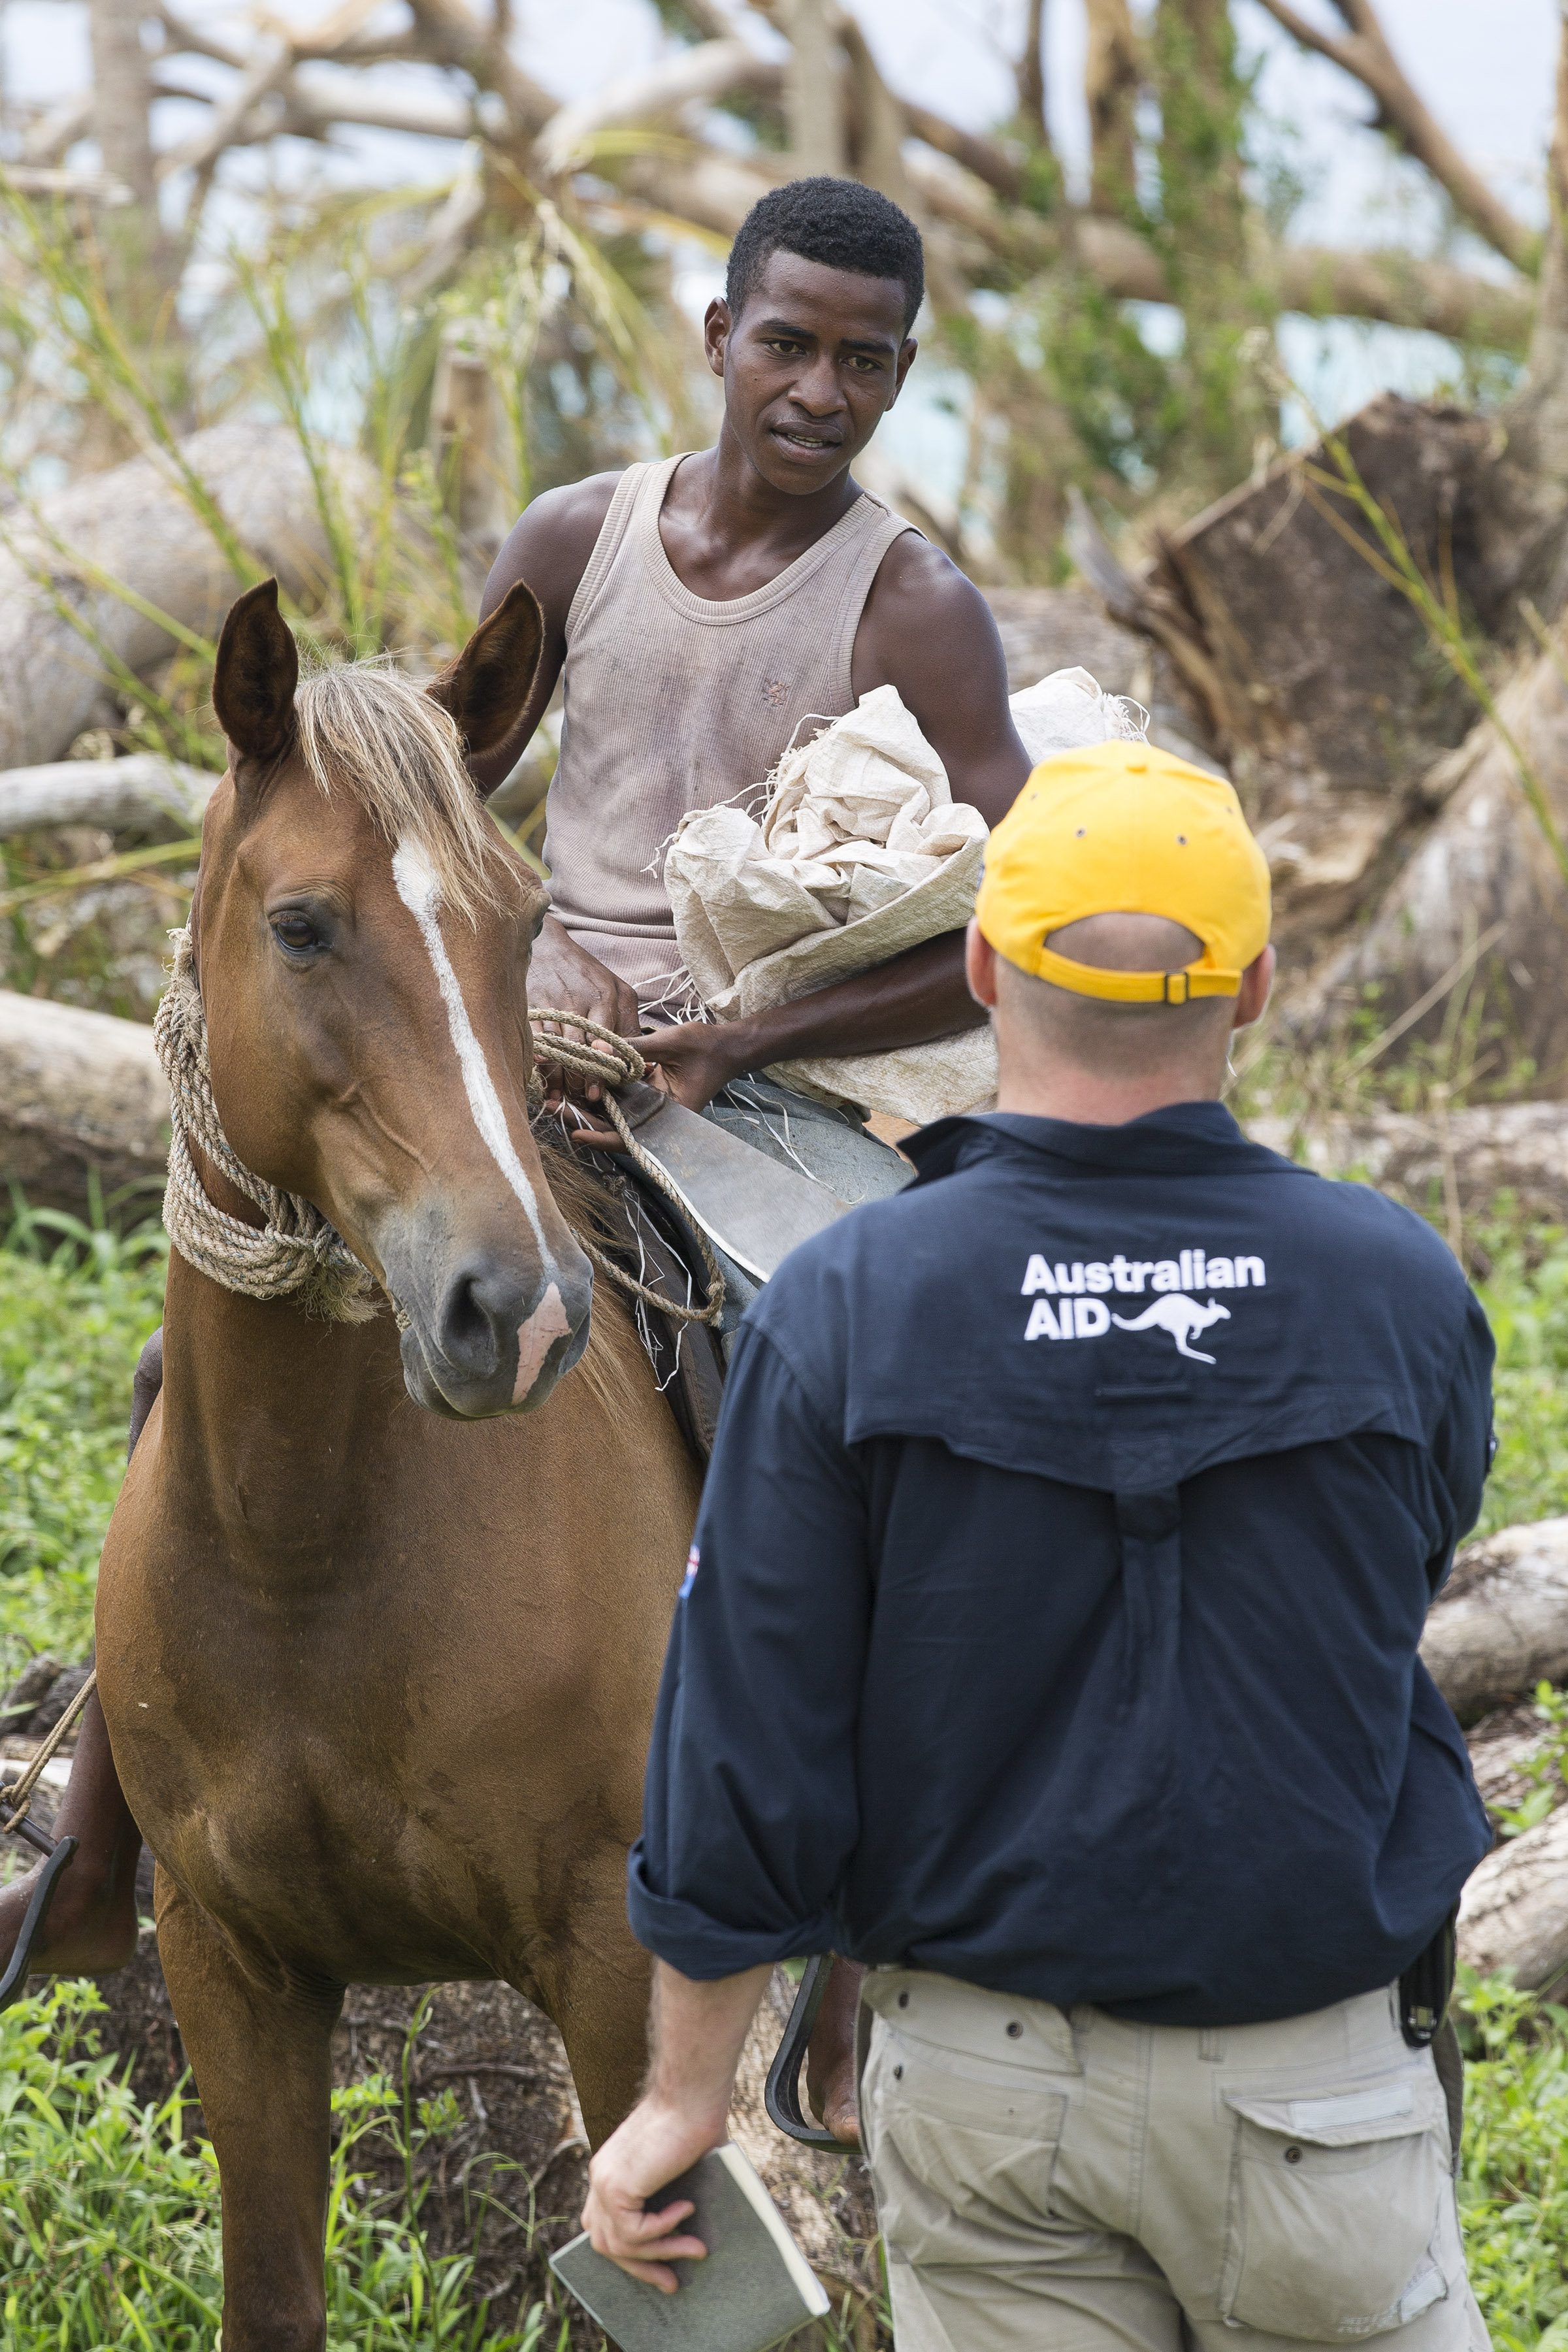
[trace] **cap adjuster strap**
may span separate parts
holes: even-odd
[[[1042,945],[1037,953],[1036,975],[1074,992],[1112,1002],[1181,1004],[1195,999],[1218,996],[1234,997],[1238,993],[1242,976],[1239,971],[1213,969],[1195,964],[1173,972],[1122,971],[1085,965]]]

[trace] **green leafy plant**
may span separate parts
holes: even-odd
[[[99,2053],[90,2020],[104,2005],[89,1983],[66,1982],[0,2016],[0,2135],[6,2154],[0,2181],[0,2322],[8,2352],[210,2352],[221,2315],[222,2279],[218,2177],[211,2143],[186,2136],[187,2080],[160,2105],[138,2105],[117,2059]],[[418,2222],[425,2185],[416,2178],[416,2159],[453,2127],[453,2099],[415,2100],[410,2074],[423,2010],[409,2027],[400,2084],[375,2075],[333,2094],[334,2143],[327,2215],[328,2352],[542,2352],[566,2343],[565,2325],[535,2299],[500,2326],[489,2298],[474,2295],[472,2253],[431,2255]],[[367,2142],[388,2139],[404,2161],[404,2187],[389,2197],[364,2165]]]
[[[1462,1967],[1458,1985],[1466,2066],[1466,2127],[1458,2194],[1470,2276],[1497,2352],[1563,2352],[1568,2340],[1568,2011],[1520,1990],[1503,1975],[1484,1978]]]
[[[1527,1793],[1519,1806],[1492,1808],[1503,1838],[1511,1839],[1539,1825],[1555,1810],[1568,1778],[1568,1695],[1542,1680],[1536,1685],[1534,1713],[1543,1727],[1543,1738],[1529,1754],[1517,1761],[1513,1769],[1527,1783]]]
[[[167,1243],[160,1226],[142,1223],[122,1235],[109,1225],[101,1201],[91,1223],[19,1203],[0,1259],[0,1663],[12,1669],[29,1653],[46,1648],[68,1658],[84,1655],[90,1644],[98,1557],[123,1473],[132,1375],[141,1347],[161,1318]]]

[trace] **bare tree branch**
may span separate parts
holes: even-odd
[[[787,0],[783,14],[791,48],[785,70],[786,113],[790,148],[802,175],[842,173],[844,167],[844,139],[835,53],[842,18],[831,0]]]
[[[963,130],[921,104],[903,100],[904,117],[910,134],[959,163],[1011,202],[1018,198],[1023,178],[1017,163],[997,142]]]
[[[1142,79],[1142,58],[1128,0],[1086,0],[1087,37],[1084,79],[1091,137],[1091,207],[1113,216],[1125,213],[1136,191],[1135,112]]]
[[[286,81],[295,63],[290,47],[276,36],[263,36],[236,88],[215,106],[205,124],[159,159],[158,173],[162,178],[188,167],[200,172],[218,157],[256,107]]]
[[[521,131],[536,136],[559,110],[559,101],[492,43],[489,26],[460,0],[409,0],[424,57],[465,68],[482,88],[494,88]]]
[[[204,56],[241,71],[245,70],[248,62],[247,55],[184,20],[168,5],[160,5],[154,12],[174,48],[179,52]]]
[[[93,77],[92,130],[105,173],[129,187],[136,203],[151,211],[156,198],[149,125],[151,86],[148,60],[142,46],[137,13],[121,6],[118,0],[92,0],[89,20]]]
[[[868,41],[858,25],[851,19],[846,23],[840,40],[848,71],[848,95],[853,133],[855,175],[919,217],[920,206],[909,181],[902,152],[906,131],[904,110],[884,81]],[[937,298],[942,307],[956,298],[957,289],[944,289]]]
[[[1049,146],[1047,110],[1047,90],[1044,58],[1046,0],[1027,0],[1024,47],[1015,70],[1020,112],[1043,145]]]
[[[761,58],[742,40],[731,38],[678,51],[647,71],[613,81],[581,100],[559,109],[540,135],[534,153],[542,170],[552,177],[582,165],[595,133],[611,128],[653,121],[693,101],[709,102],[747,88],[776,91],[783,83],[783,68]]]
[[[1284,247],[1268,256],[1280,307],[1322,316],[1344,315],[1420,328],[1506,351],[1522,351],[1530,330],[1533,289],[1522,285],[1499,285],[1445,263],[1415,260],[1402,253],[1343,252],[1315,247]],[[1069,252],[1112,299],[1168,302],[1172,293],[1158,255],[1145,240],[1121,224],[1077,212],[1048,221],[1026,210],[1002,210],[988,188],[945,159],[907,151],[904,165],[923,204],[938,223],[972,239],[978,266],[989,256],[1030,272],[1059,268]],[[647,155],[627,160],[616,173],[621,185],[668,215],[686,220],[719,237],[732,237],[752,203],[792,171],[791,158],[761,153],[743,159],[711,150],[689,162]]]
[[[251,144],[281,134],[318,139],[327,135],[335,125],[373,128],[458,142],[483,136],[493,146],[507,147],[513,133],[505,109],[493,92],[473,93],[437,89],[363,88],[304,67],[281,85],[284,110],[280,117],[258,108],[247,113],[228,133],[227,145]],[[158,94],[201,100],[210,97],[163,71],[154,81]]]
[[[1502,255],[1521,270],[1534,269],[1541,239],[1509,210],[1448,139],[1399,66],[1370,0],[1333,0],[1349,30],[1347,37],[1328,35],[1309,22],[1288,0],[1260,0],[1271,16],[1304,47],[1328,58],[1363,85],[1377,101],[1379,124],[1394,131],[1408,152],[1426,167],[1448,194],[1459,213]]]
[[[102,174],[52,166],[0,163],[0,180],[23,195],[47,197],[77,197],[114,208],[131,205],[134,200],[132,191],[122,183]]]
[[[21,139],[21,161],[27,165],[47,166],[58,163],[71,145],[87,133],[93,119],[94,95],[89,89],[67,100],[33,122]]]

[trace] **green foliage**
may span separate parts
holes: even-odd
[[[220,2318],[222,2298],[218,2179],[211,2144],[184,2137],[182,2085],[160,2106],[138,2105],[113,2057],[100,2055],[89,2020],[104,2005],[90,1984],[64,1982],[0,2016],[0,2138],[6,2153],[0,2189],[0,2336],[11,2352],[211,2352]],[[328,2352],[557,2352],[567,2333],[536,2301],[502,2326],[489,2301],[474,2301],[472,2254],[431,2256],[420,2230],[416,2160],[451,2129],[457,2112],[451,2097],[416,2103],[409,2091],[411,2055],[424,2016],[418,2013],[406,2041],[401,2085],[376,2075],[333,2095],[335,2135],[327,2216]],[[403,2162],[403,2187],[391,2194],[377,2189],[362,2158],[372,2137],[387,2141]]]
[[[1479,1239],[1492,1271],[1478,1287],[1499,1348],[1494,1386],[1499,1451],[1489,1485],[1479,1533],[1568,1511],[1568,1390],[1562,1376],[1568,1370],[1568,1237],[1555,1228],[1525,1229],[1516,1219],[1501,1218],[1480,1229]]]
[[[1497,2352],[1562,2352],[1568,2342],[1568,2011],[1542,2003],[1500,1976],[1483,1979],[1461,1968],[1458,1990],[1467,2047],[1465,2144],[1458,2193],[1471,2279]]]
[[[123,1474],[132,1373],[140,1349],[161,1318],[166,1245],[161,1227],[143,1226],[125,1237],[53,1213],[22,1210],[0,1255],[0,1669],[7,1677],[26,1654],[47,1649],[69,1659],[84,1655],[90,1645],[98,1556]]]
[[[1493,1806],[1491,1810],[1504,1839],[1513,1838],[1541,1824],[1561,1803],[1564,1784],[1568,1782],[1568,1695],[1542,1680],[1536,1686],[1534,1711],[1544,1733],[1537,1746],[1515,1764],[1514,1770],[1527,1784],[1527,1793],[1518,1807]]]

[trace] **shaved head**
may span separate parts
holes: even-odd
[[[1079,994],[999,959],[995,966],[998,1016],[1054,1057],[1104,1075],[1128,1078],[1152,1076],[1169,1064],[1216,1060],[1223,1068],[1225,1046],[1236,1015],[1235,998],[1196,998],[1184,1004],[1123,1003]],[[1184,927],[1163,918],[1140,913],[1108,913],[1080,919],[1049,935],[1046,944],[1058,954],[1093,968],[1115,971],[1179,971],[1203,955],[1204,943]]]

